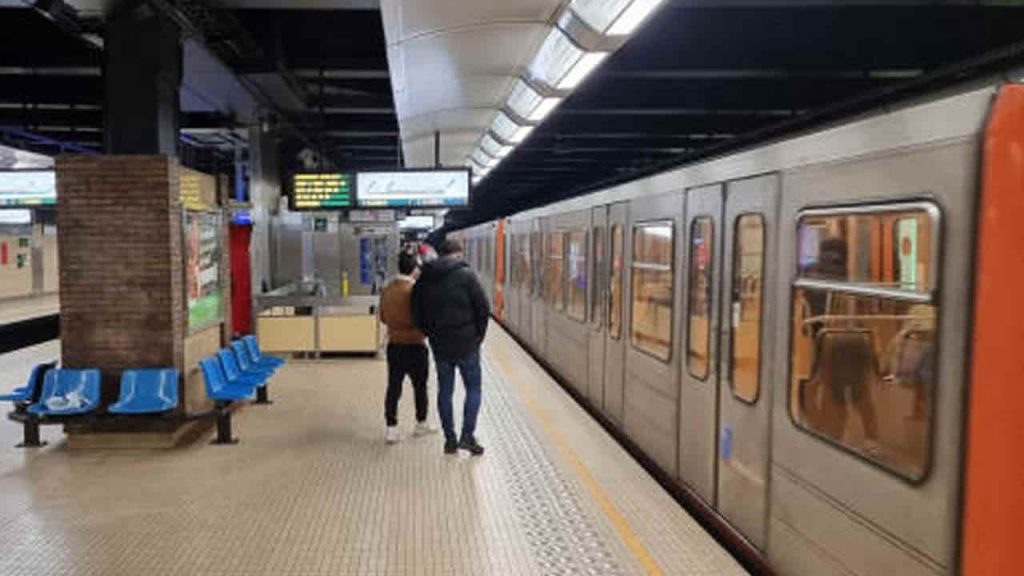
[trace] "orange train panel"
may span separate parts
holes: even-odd
[[[500,219],[496,227],[495,252],[496,261],[495,266],[494,314],[498,320],[504,320],[504,302],[505,250],[505,219]]]
[[[1022,551],[1020,531],[1024,523],[1024,352],[1024,309],[1021,302],[1021,291],[1024,284],[1024,107],[1024,85],[1010,85],[1001,90],[993,108],[984,143],[975,302],[975,320],[972,349],[962,564],[962,573],[967,576],[983,576],[1022,573]]]

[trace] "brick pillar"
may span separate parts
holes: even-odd
[[[58,211],[61,311],[62,364],[70,368],[100,368],[104,373],[104,403],[116,399],[120,374],[126,368],[173,367],[183,370],[184,356],[185,310],[183,280],[181,204],[176,160],[167,156],[62,156],[57,158]]]

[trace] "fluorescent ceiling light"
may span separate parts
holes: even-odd
[[[570,90],[574,89],[595,69],[607,58],[608,53],[604,52],[593,52],[591,53],[585,53],[573,66],[565,77],[558,84],[557,88],[564,90]]]
[[[562,98],[551,97],[547,97],[542,100],[540,104],[530,115],[527,119],[531,121],[539,122],[546,118],[561,102]]]
[[[522,118],[529,119],[535,109],[539,106],[543,99],[541,95],[530,87],[525,81],[519,78],[507,101],[509,108]]]
[[[496,158],[505,158],[512,150],[514,147],[502,144],[495,139],[489,134],[485,134],[481,141],[481,148],[489,155]]]
[[[584,56],[584,51],[573,42],[561,29],[554,26],[531,63],[530,70],[533,76],[551,87],[558,87],[573,67]]]
[[[490,159],[483,151],[478,148],[473,151],[471,157],[472,161],[476,164],[476,166],[482,169],[486,167]]]
[[[652,12],[662,4],[664,0],[573,0],[570,6],[571,10],[590,27],[603,34],[611,36],[623,36],[632,33],[639,25],[643,23]]]
[[[652,13],[662,4],[663,0],[634,0],[605,33],[612,36],[620,36],[629,35],[641,25],[648,17]]]
[[[532,131],[534,127],[527,125],[519,125],[503,112],[499,113],[492,125],[492,130],[498,137],[507,142],[514,144],[518,144],[524,141]]]

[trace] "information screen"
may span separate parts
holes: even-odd
[[[470,174],[468,170],[410,170],[390,172],[361,172],[357,174],[357,205],[364,208],[431,208],[465,206],[469,205]]]
[[[0,173],[0,206],[9,207],[19,207],[56,205],[56,192],[55,171],[9,171]]]
[[[292,184],[292,209],[298,211],[322,211],[341,210],[351,208],[354,204],[352,175],[344,173],[301,173],[293,175]]]

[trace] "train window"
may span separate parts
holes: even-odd
[[[530,249],[531,271],[533,282],[531,286],[531,297],[536,299],[540,297],[543,291],[543,274],[532,274],[532,265],[542,266],[543,262],[542,255],[543,237],[542,233],[538,231],[533,231],[531,235]]]
[[[690,375],[702,381],[708,379],[710,368],[711,331],[713,271],[714,245],[714,225],[712,219],[707,216],[694,219],[691,225],[689,259],[687,368]]]
[[[798,274],[793,289],[789,409],[796,425],[847,449],[913,482],[923,479],[930,464],[932,415],[936,378],[938,308],[932,297],[937,281],[939,210],[928,202],[828,211],[806,211],[798,218]]]
[[[765,225],[763,216],[759,214],[746,214],[739,217],[736,222],[733,251],[731,301],[731,338],[730,379],[733,393],[738,399],[751,403],[756,402],[759,396],[764,265],[765,249]]]
[[[636,348],[666,362],[671,358],[673,335],[673,298],[674,292],[673,249],[674,229],[671,221],[636,225],[633,234],[632,297],[630,335],[632,345]]]
[[[565,309],[564,284],[564,233],[557,232],[550,234],[548,243],[545,280],[546,298],[549,305],[560,311]]]
[[[623,299],[622,295],[624,255],[623,254],[624,244],[623,225],[616,224],[612,226],[611,237],[611,266],[609,278],[609,296],[610,304],[609,331],[612,338],[616,340],[620,340],[622,333]]]
[[[570,318],[583,322],[587,319],[586,314],[588,279],[587,236],[585,229],[568,233],[568,248],[567,263],[568,267],[567,312]]]
[[[606,311],[603,305],[603,289],[602,282],[605,265],[604,244],[605,244],[604,233],[604,227],[594,227],[592,230],[592,236],[591,245],[593,248],[593,276],[594,280],[591,292],[591,319],[594,324],[598,326],[604,326],[604,318]]]

